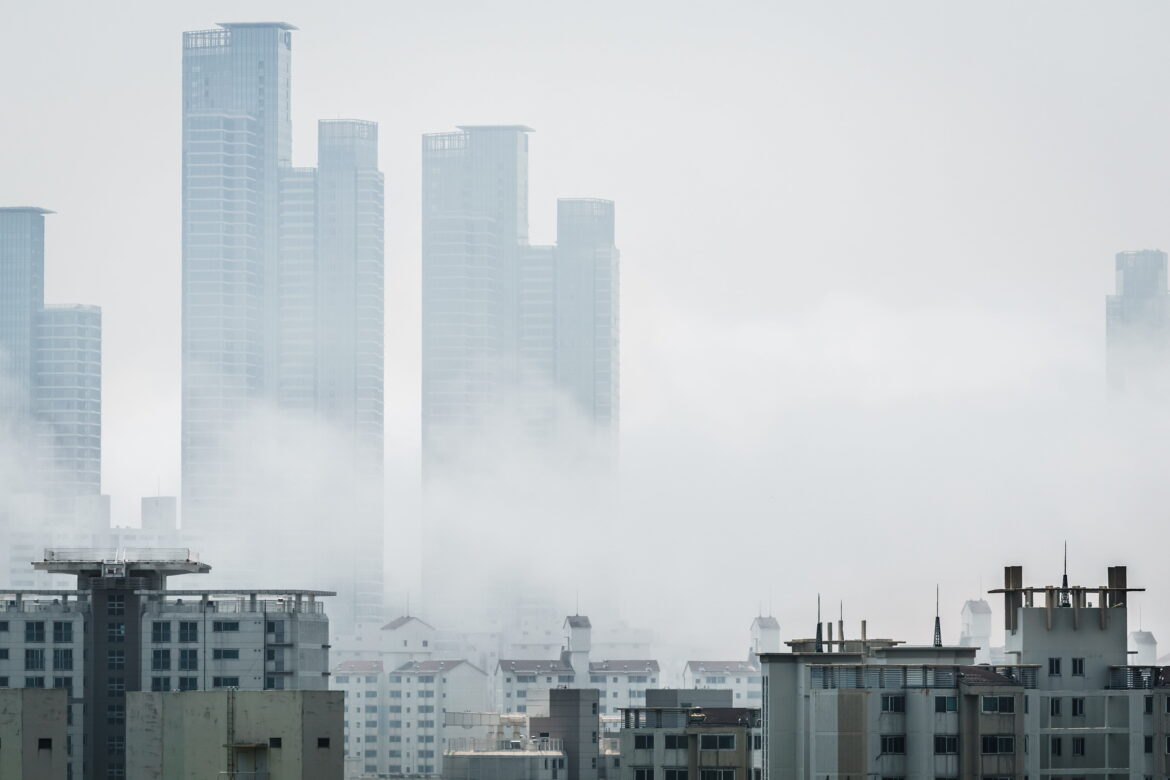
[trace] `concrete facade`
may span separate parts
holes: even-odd
[[[0,689],[0,778],[15,780],[65,780],[69,777],[70,761],[66,729],[68,700],[67,694],[64,690]]]
[[[761,776],[762,762],[761,754],[763,734],[759,708],[740,708],[646,707],[623,710],[620,740],[620,779],[627,780],[756,780]]]
[[[127,776],[136,780],[197,780],[212,777],[276,780],[340,780],[343,776],[342,710],[344,697],[336,691],[246,691],[224,690],[179,693],[136,692],[127,696]]]

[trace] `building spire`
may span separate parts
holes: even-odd
[[[1064,541],[1064,551],[1063,570],[1062,583],[1059,602],[1061,607],[1070,607],[1070,597],[1068,577],[1067,556],[1067,540]]]
[[[939,612],[939,587],[936,583],[936,613],[934,623],[933,646],[937,648],[942,647],[941,626],[941,622]]]
[[[817,624],[815,638],[815,652],[820,653],[824,652],[821,615],[821,597],[818,592],[817,599]]]

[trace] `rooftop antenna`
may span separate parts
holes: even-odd
[[[822,628],[821,615],[821,597],[819,593],[817,595],[817,624],[815,638],[815,653],[823,653],[824,651]]]
[[[939,613],[939,585],[936,583],[936,612],[934,624],[933,646],[937,648],[942,648],[941,623]]]
[[[1067,567],[1067,540],[1064,541],[1064,557],[1062,583],[1060,595],[1060,607],[1070,607],[1070,597]]]

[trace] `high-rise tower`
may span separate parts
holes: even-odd
[[[518,434],[533,442],[548,443],[576,425],[564,417],[582,418],[590,428],[612,437],[618,421],[618,252],[614,243],[614,204],[608,200],[570,199],[558,201],[558,242],[554,247],[528,244],[527,126],[461,126],[458,132],[423,136],[422,294],[422,431],[424,467],[427,471],[458,461],[462,449],[494,417],[498,432]]]
[[[0,208],[0,422],[18,425],[31,414],[33,399],[33,382],[38,320],[44,301],[44,215],[53,213],[45,209],[30,207]]]
[[[1106,297],[1107,368],[1109,387],[1113,392],[1140,393],[1165,398],[1170,391],[1170,292],[1167,285],[1167,254],[1159,250],[1124,251],[1116,255],[1116,293]]]

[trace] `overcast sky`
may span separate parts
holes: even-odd
[[[649,582],[653,575],[710,578],[712,602],[735,602],[712,618],[740,650],[753,612],[771,594],[787,636],[814,620],[810,596],[818,589],[881,632],[928,642],[935,581],[943,582],[945,631],[953,635],[961,601],[998,582],[1003,564],[1022,563],[1030,583],[1055,583],[1065,537],[1084,585],[1100,584],[1106,564],[1130,562],[1132,581],[1166,597],[1170,582],[1157,542],[1165,541],[1169,423],[1163,410],[1109,408],[1103,396],[1103,313],[1115,251],[1170,246],[1169,6],[1162,2],[590,2],[10,2],[0,24],[0,204],[49,207],[46,299],[100,304],[104,311],[104,482],[119,524],[136,524],[138,496],[179,491],[180,33],[226,21],[284,20],[298,26],[293,45],[294,162],[314,164],[317,118],[354,117],[379,121],[387,200],[387,447],[392,521],[407,535],[417,526],[419,339],[419,135],[466,123],[531,125],[531,219],[533,242],[553,240],[556,196],[594,196],[615,199],[622,261],[623,507],[634,553],[615,559]],[[688,613],[657,601],[628,616],[644,622]]]

